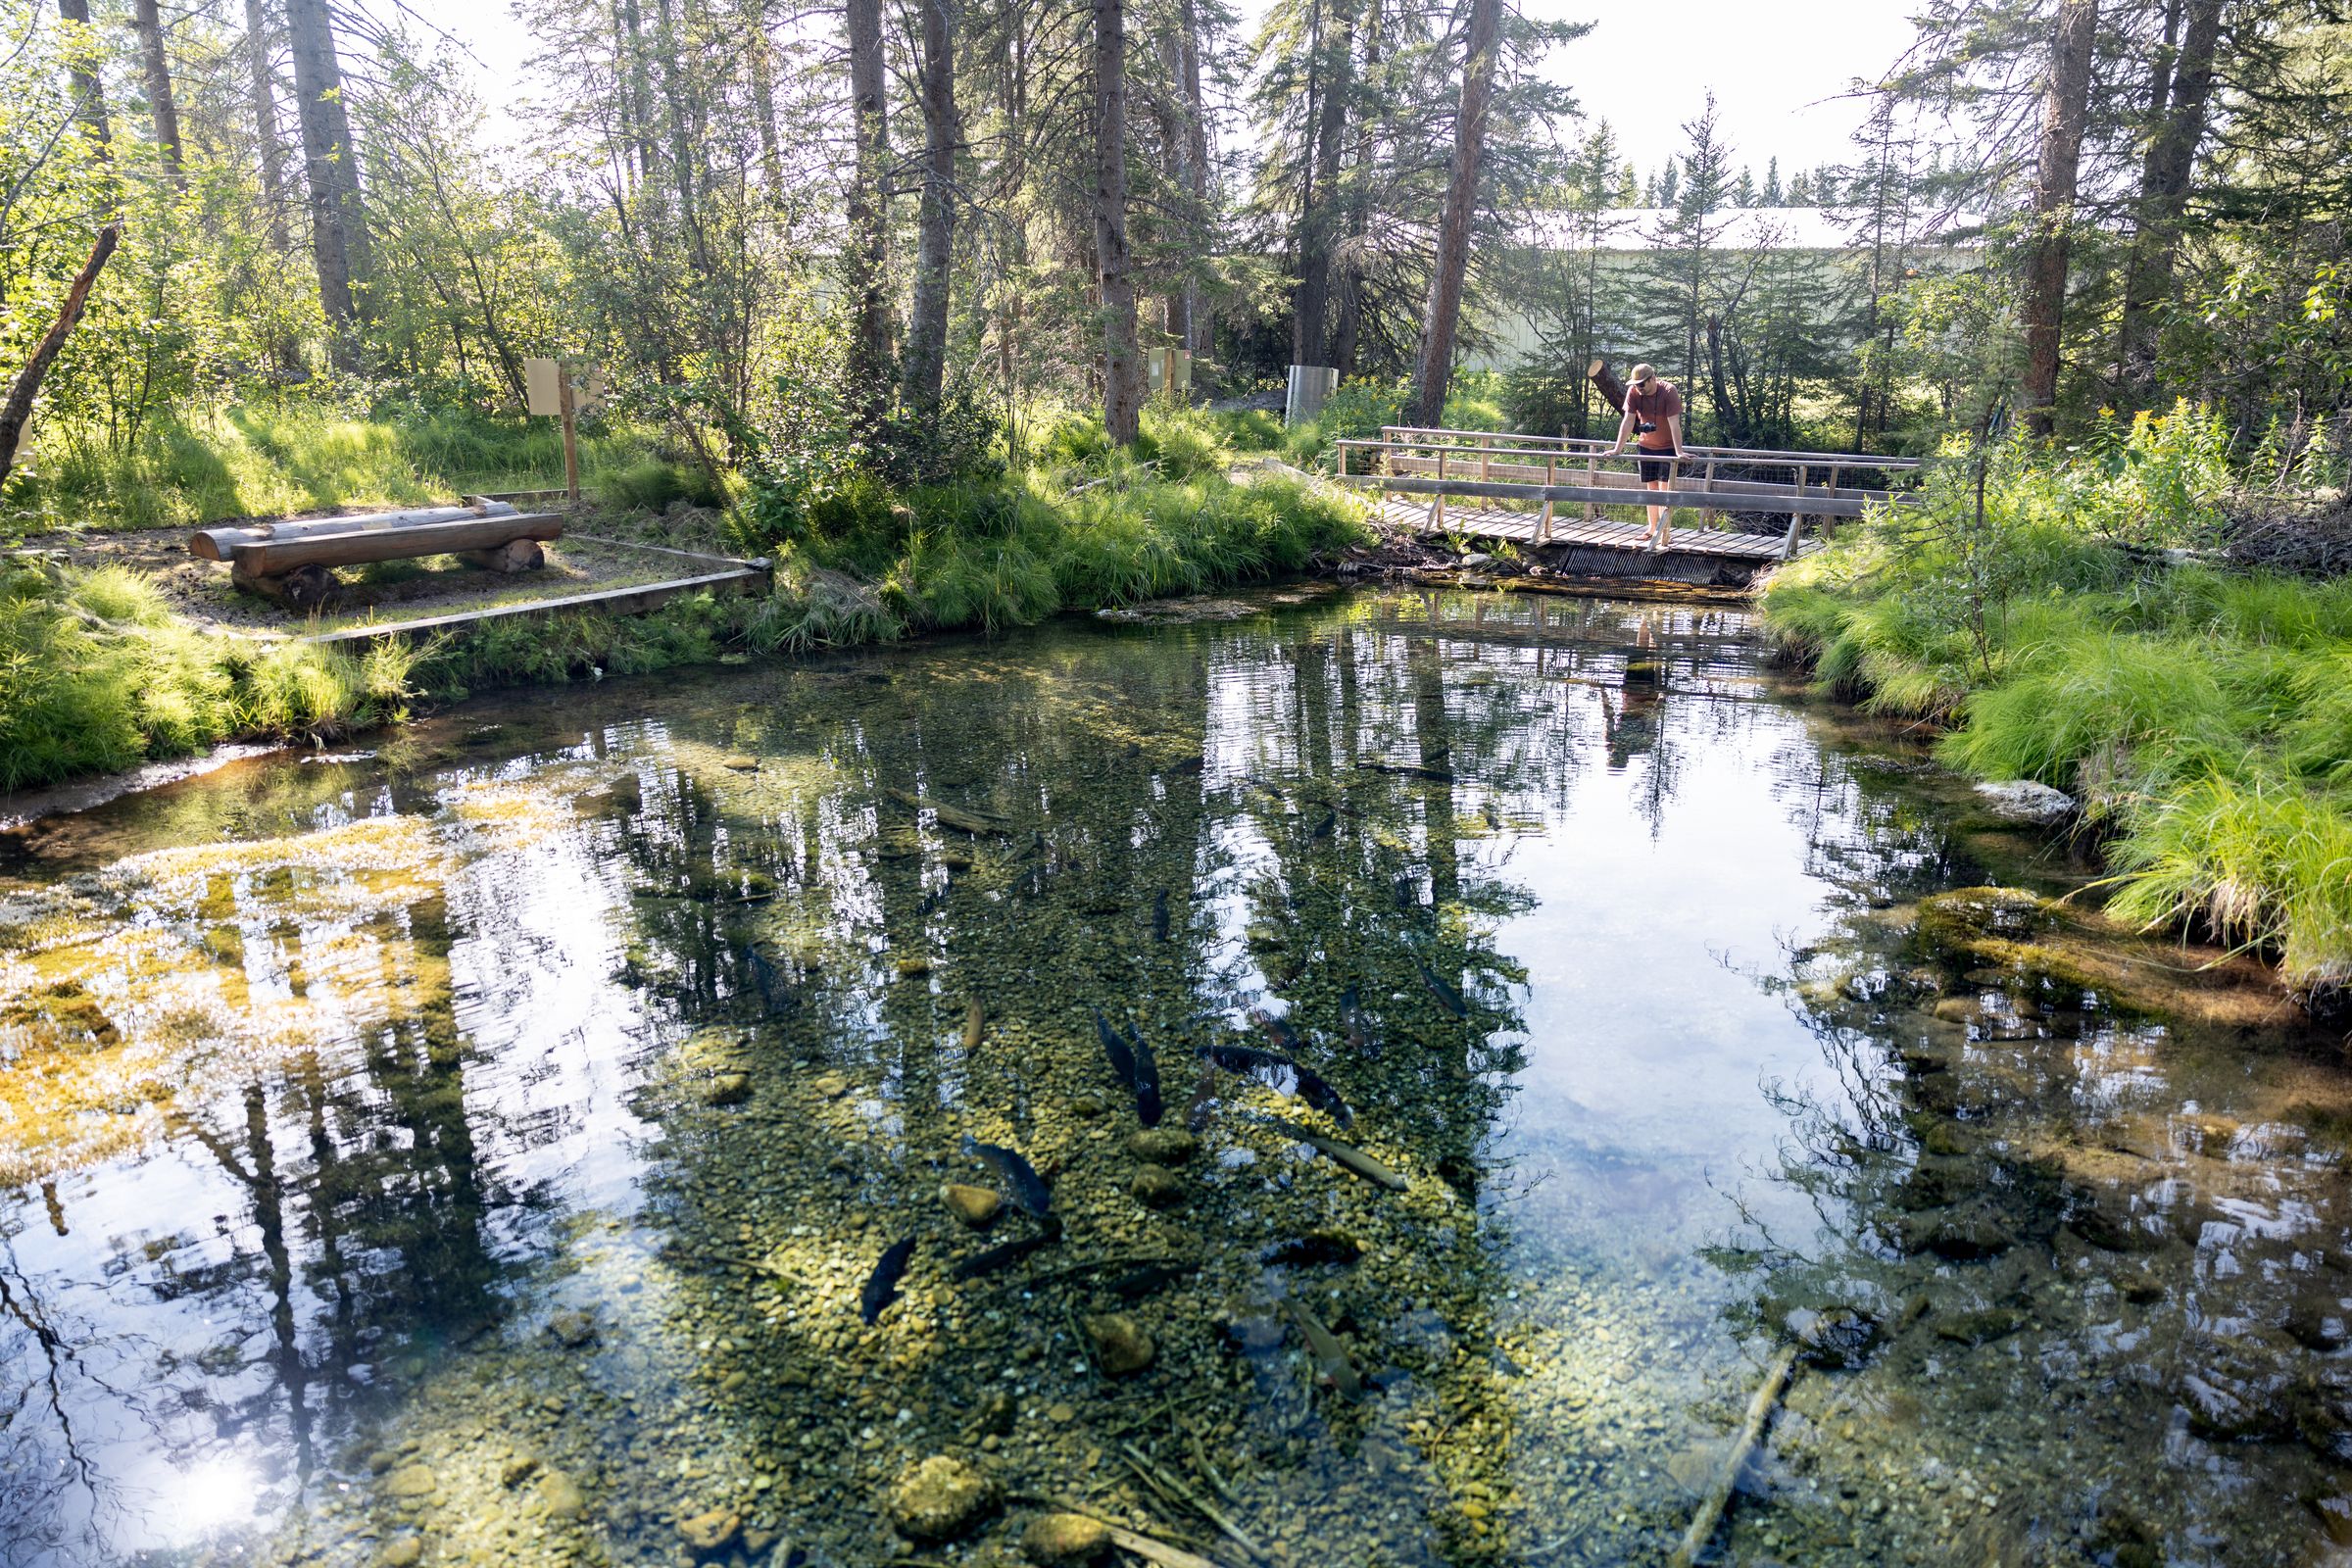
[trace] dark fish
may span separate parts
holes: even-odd
[[[1309,1067],[1283,1054],[1251,1048],[1214,1043],[1200,1049],[1200,1057],[1233,1071],[1257,1075],[1274,1088],[1273,1073],[1287,1070],[1296,1082],[1292,1092],[1309,1104],[1334,1116],[1345,1126],[1352,1125],[1352,1113],[1342,1096]]]
[[[1310,841],[1319,841],[1331,836],[1335,830],[1338,818],[1337,811],[1327,811],[1323,820],[1314,827],[1310,834]]]
[[[1163,1113],[1155,1054],[1130,1022],[1127,1033],[1133,1048],[1134,1088],[1140,1122],[1147,1128],[1158,1126]]]
[[[1359,1054],[1378,1054],[1363,1022],[1357,986],[1351,984],[1344,989],[1339,1002],[1340,1013],[1350,1049]]]
[[[1032,1165],[1018,1152],[1001,1146],[979,1142],[967,1133],[961,1145],[965,1153],[985,1160],[995,1168],[1007,1186],[1012,1202],[1032,1216],[1043,1218],[1051,1208],[1051,1192]]]
[[[1275,1070],[1295,1070],[1296,1063],[1276,1053],[1255,1048],[1220,1043],[1213,1043],[1200,1048],[1198,1054],[1203,1059],[1234,1072],[1257,1074],[1265,1074]]]
[[[1167,896],[1165,890],[1158,890],[1153,897],[1152,931],[1155,940],[1166,942],[1170,933],[1170,918]]]
[[[1110,1293],[1124,1299],[1138,1299],[1181,1279],[1196,1271],[1198,1265],[1187,1263],[1153,1263],[1137,1268],[1108,1283],[1107,1288]]]
[[[753,947],[747,947],[744,952],[754,988],[758,993],[764,1006],[771,1011],[779,1010],[790,999],[784,981],[776,965]],[[779,1001],[780,994],[785,998],[784,1002]]]
[[[1295,1068],[1298,1080],[1298,1095],[1310,1105],[1331,1115],[1344,1127],[1352,1127],[1352,1112],[1342,1096],[1310,1068],[1300,1064]]]
[[[1277,1266],[1351,1265],[1361,1259],[1363,1249],[1354,1238],[1336,1231],[1317,1231],[1304,1236],[1277,1243],[1261,1251],[1261,1263]]]
[[[1448,769],[1431,766],[1373,762],[1359,762],[1354,765],[1360,770],[1366,770],[1441,783],[1456,782],[1456,775]]]
[[[1170,767],[1167,771],[1171,776],[1198,776],[1204,770],[1204,760],[1197,756],[1188,758]]]
[[[1420,908],[1417,889],[1409,877],[1399,875],[1394,883],[1394,898],[1399,909],[1408,912],[1418,912]]]
[[[1318,1371],[1343,1397],[1352,1400],[1362,1397],[1364,1386],[1340,1342],[1322,1323],[1296,1301],[1284,1302],[1307,1345]]]
[[[1197,1135],[1204,1130],[1219,1102],[1216,1092],[1216,1078],[1204,1069],[1200,1076],[1196,1090],[1188,1105],[1186,1120],[1187,1127]]]
[[[1273,1043],[1276,1049],[1288,1054],[1294,1054],[1301,1049],[1302,1041],[1293,1026],[1283,1017],[1257,1011],[1250,1015],[1252,1019]]]
[[[1415,965],[1425,986],[1446,1009],[1458,1018],[1467,1018],[1469,1009],[1466,1003],[1458,990],[1434,972],[1421,959],[1415,958]]]
[[[1128,1047],[1107,1022],[1098,1007],[1092,1007],[1094,1022],[1106,1056],[1113,1070],[1123,1085],[1132,1091],[1136,1089],[1136,1062]]]
[[[896,1284],[904,1274],[915,1248],[917,1237],[909,1235],[889,1248],[878,1260],[861,1292],[861,1315],[866,1324],[873,1325],[885,1309],[900,1297]]]
[[[1039,1233],[1004,1243],[959,1260],[951,1271],[953,1280],[963,1282],[1007,1268],[1033,1252],[1058,1241],[1063,1233],[1059,1216],[1047,1215],[1044,1219]]]

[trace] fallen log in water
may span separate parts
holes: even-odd
[[[1753,1396],[1741,1429],[1674,1554],[1669,1560],[1670,1568],[1690,1568],[1709,1542],[1729,1500],[1740,1474],[1788,1384],[1799,1348],[1794,1343],[1783,1346],[1768,1365],[1765,1377]]]

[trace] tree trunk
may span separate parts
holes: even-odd
[[[1322,100],[1315,123],[1306,128],[1314,141],[1300,222],[1300,278],[1295,297],[1293,363],[1319,367],[1329,364],[1327,325],[1330,294],[1331,254],[1335,233],[1336,177],[1351,96],[1354,42],[1351,0],[1330,0],[1340,11],[1329,23],[1335,36],[1328,42],[1318,36],[1312,44],[1324,58]]]
[[[1189,106],[1179,95],[1183,65],[1183,47],[1180,33],[1173,27],[1159,34],[1158,62],[1164,81],[1151,96],[1170,184],[1181,196],[1164,204],[1178,218],[1175,226],[1179,250],[1178,270],[1162,300],[1163,326],[1168,337],[1182,347],[1190,348],[1191,266],[1198,248],[1200,212],[1191,203],[1190,141],[1187,121]]]
[[[1114,445],[1129,446],[1138,438],[1146,376],[1138,342],[1136,296],[1128,245],[1125,148],[1125,0],[1093,0],[1095,26],[1096,162],[1095,231],[1104,344],[1104,417],[1107,436]]]
[[[2165,108],[2146,154],[2135,232],[2128,265],[2120,337],[2120,367],[2127,395],[2143,407],[2153,400],[2156,389],[2156,314],[2171,294],[2180,222],[2197,153],[2204,136],[2221,31],[2222,0],[2190,0],[2177,65],[2171,75]]]
[[[1202,91],[1199,20],[1196,0],[1179,0],[1179,74],[1186,109],[1186,173],[1195,228],[1204,243],[1209,217],[1209,164],[1206,116]],[[1198,278],[1189,267],[1183,286],[1186,326],[1185,346],[1198,356],[1208,347],[1208,324],[1200,306]]]
[[[154,134],[170,180],[176,187],[184,181],[181,140],[176,104],[161,22],[159,0],[134,0],[133,14]]]
[[[103,84],[95,66],[86,59],[73,67],[71,77],[76,116],[103,160],[111,153],[111,134],[106,113]],[[74,34],[80,43],[95,43],[87,0],[58,0],[60,17],[80,30]]]
[[[768,34],[762,7],[753,6],[743,20],[753,31],[748,43],[750,80],[760,152],[760,166],[766,200],[771,207],[782,206],[785,186],[780,145],[777,137],[773,48]]]
[[[283,154],[270,70],[270,38],[263,0],[245,0],[249,83],[268,233],[274,250],[281,255],[291,250],[291,239],[286,222],[286,186]]]
[[[881,0],[848,0],[849,69],[856,147],[856,166],[848,201],[847,288],[854,316],[849,370],[852,416],[870,431],[878,428],[887,411],[890,365],[891,318],[887,288],[887,196],[883,187],[889,157]]]
[[[1357,374],[1366,286],[1365,270],[1361,259],[1372,254],[1372,208],[1363,185],[1375,166],[1375,125],[1372,114],[1358,114],[1354,153],[1355,188],[1346,210],[1348,232],[1360,244],[1355,258],[1342,268],[1339,278],[1330,358],[1343,382]],[[1365,20],[1362,78],[1374,80],[1382,56],[1382,0],[1373,0]]]
[[[640,0],[622,0],[616,14],[621,54],[620,69],[626,87],[622,102],[635,154],[639,191],[652,193],[659,207],[658,162],[653,141],[652,92],[648,75]]]
[[[681,219],[696,255],[708,268],[708,247],[704,239],[697,199],[697,167],[689,118],[688,94],[682,80],[685,69],[679,29],[670,0],[656,0],[657,33],[657,61],[665,107],[672,177]]]
[[[1472,0],[1464,66],[1463,86],[1446,195],[1441,217],[1418,366],[1405,417],[1410,424],[1435,428],[1441,422],[1449,381],[1475,212],[1487,120],[1496,68],[1500,0]]]
[[[2052,429],[2061,353],[2061,333],[2068,275],[2069,233],[2074,218],[2080,154],[2085,123],[2099,0],[2060,0],[2046,91],[2044,121],[2031,232],[2028,237],[2022,308],[2027,359],[2022,400],[2030,430],[2045,437]]]
[[[360,367],[359,303],[355,285],[365,273],[365,222],[339,64],[326,0],[287,0],[287,16],[311,213],[314,255],[321,307],[328,324],[330,358],[338,369],[355,372]]]
[[[956,213],[954,203],[955,159],[962,136],[960,115],[955,94],[956,37],[950,0],[922,0],[919,98],[925,128],[924,180],[918,218],[918,255],[904,370],[905,397],[909,412],[925,419],[936,413],[942,400],[947,343]]]
[[[59,314],[16,378],[4,404],[0,404],[0,481],[4,481],[11,470],[34,403],[47,372],[81,315],[96,278],[121,240],[120,224],[110,222],[98,235],[88,259],[74,281]]]

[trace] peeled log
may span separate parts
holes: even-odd
[[[1601,393],[1613,411],[1622,412],[1627,388],[1614,372],[1605,359],[1597,358],[1590,363],[1587,372],[1588,378]]]
[[[462,559],[478,567],[508,573],[536,569],[544,566],[544,553],[539,543],[529,539],[516,539],[491,549],[459,552]]]

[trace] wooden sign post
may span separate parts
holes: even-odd
[[[594,368],[567,366],[554,359],[534,358],[525,361],[528,413],[534,416],[554,416],[560,419],[564,446],[567,500],[575,504],[581,500],[576,426],[581,400],[575,382],[588,381],[593,401]]]

